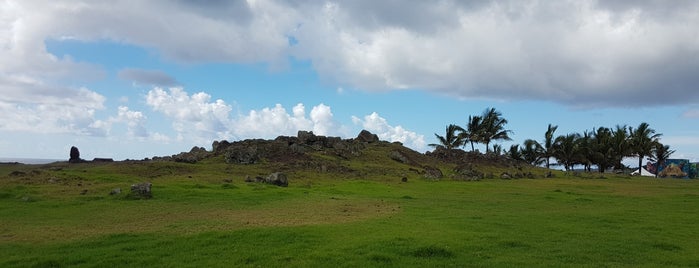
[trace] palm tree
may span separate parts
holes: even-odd
[[[611,129],[604,127],[600,127],[597,129],[592,131],[591,135],[592,135],[590,146],[591,152],[590,156],[591,163],[597,165],[600,173],[604,172],[608,168],[613,165],[616,153],[614,151],[611,140],[613,135]]]
[[[466,141],[470,143],[472,151],[475,151],[474,142],[477,143],[481,142],[482,130],[482,118],[479,116],[469,116],[469,117],[466,129],[460,134],[465,141],[464,146]]]
[[[494,144],[493,149],[493,153],[498,156],[502,155],[503,150],[502,145],[498,144]]]
[[[659,170],[660,168],[669,157],[675,152],[674,150],[670,150],[670,146],[668,145],[664,145],[659,142],[654,142],[654,147],[652,152],[649,157],[650,161],[655,161],[658,168],[655,170]],[[656,175],[655,177],[657,178],[659,172],[656,171]]]
[[[441,136],[435,133],[436,138],[439,140],[440,144],[428,144],[433,147],[444,146],[448,150],[460,147],[463,144],[464,140],[460,138],[457,132],[464,131],[460,126],[451,124],[446,127],[446,132],[445,136]]]
[[[539,165],[545,162],[542,157],[543,153],[543,149],[539,143],[531,139],[528,139],[524,141],[521,151],[524,160],[533,165]]]
[[[568,134],[564,136],[558,136],[555,141],[552,147],[553,149],[553,156],[558,160],[559,164],[563,164],[566,171],[570,170],[580,159],[580,150],[578,149],[580,140],[580,135],[576,133],[572,134]]]
[[[545,131],[545,136],[544,145],[540,147],[542,147],[542,156],[544,157],[546,164],[546,169],[550,168],[550,159],[554,154],[554,147],[553,149],[554,141],[554,134],[558,127],[554,125],[548,124],[548,127],[546,133]]]
[[[524,157],[521,150],[519,149],[519,145],[515,144],[513,146],[512,144],[510,148],[507,152],[508,157],[514,160],[524,160]]]
[[[502,114],[494,108],[487,108],[481,116],[482,120],[481,137],[482,142],[486,144],[486,152],[490,151],[489,150],[489,145],[491,141],[496,140],[511,140],[508,134],[513,131],[505,129],[505,125],[506,125],[508,121],[502,117]]]
[[[579,143],[578,148],[580,160],[579,163],[584,165],[586,171],[591,172],[592,161],[594,157],[593,138],[591,133],[586,130],[580,137],[578,143]]]
[[[615,169],[623,169],[623,163],[622,165],[623,158],[631,155],[631,149],[629,140],[629,133],[626,125],[623,126],[617,125],[615,130],[612,133],[610,144],[613,154],[612,158]]]
[[[649,128],[649,123],[642,122],[635,130],[631,127],[629,128],[631,143],[632,153],[638,156],[638,160],[639,172],[643,169],[642,161],[645,156],[649,156],[653,151],[656,143],[658,143],[658,138],[663,134],[656,134],[654,129]]]

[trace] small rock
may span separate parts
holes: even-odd
[[[408,178],[406,177],[402,177],[401,182],[408,182]]]
[[[115,188],[111,190],[109,194],[112,195],[117,195],[121,193],[121,188]]]
[[[503,172],[500,176],[501,179],[512,179],[512,177],[509,173],[505,172]]]

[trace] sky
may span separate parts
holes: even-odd
[[[80,148],[82,158],[109,157],[119,160],[172,155],[199,145],[210,150],[212,141],[293,136],[300,130],[310,130],[316,134],[353,138],[364,128],[389,141],[398,141],[420,152],[428,151],[448,124],[465,125],[469,115],[476,115],[493,106],[506,117],[513,141],[498,142],[505,148],[528,139],[542,140],[548,124],[558,125],[557,135],[619,125],[637,126],[644,121],[662,135],[661,141],[676,151],[672,158],[699,159],[699,1],[624,1],[620,0],[530,1],[397,1],[215,0],[91,1],[64,1],[0,0],[0,157],[67,159],[71,145]]]

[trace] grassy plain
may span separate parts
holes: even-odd
[[[347,166],[368,167],[365,171],[350,175],[338,173],[288,170],[291,185],[287,188],[243,182],[244,175],[263,175],[270,165],[230,165],[214,159],[194,164],[163,162],[142,163],[58,164],[44,166],[0,165],[0,267],[104,267],[108,266],[207,267],[527,267],[699,267],[699,182],[692,180],[586,176],[582,177],[560,175],[547,179],[487,179],[479,181],[426,180],[399,164],[371,158],[367,152],[367,163],[347,162]],[[125,197],[130,185],[142,181],[152,181],[154,198],[149,200],[131,200]],[[123,194],[108,195],[113,188],[122,188]],[[406,176],[409,182],[400,182],[400,176]]]

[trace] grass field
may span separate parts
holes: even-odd
[[[693,180],[611,177],[605,179],[558,176],[551,179],[486,180],[468,182],[451,180],[431,181],[409,173],[407,184],[389,174],[366,172],[360,179],[329,173],[291,172],[289,188],[242,182],[244,174],[256,175],[262,173],[258,166],[229,165],[213,161],[208,163],[186,164],[166,162],[59,165],[45,166],[0,165],[0,267],[103,267],[107,266],[222,267],[465,267],[680,267],[699,266],[699,182]],[[154,198],[149,200],[131,200],[125,197],[131,183],[152,181]],[[118,195],[108,195],[115,187],[125,191]]]

